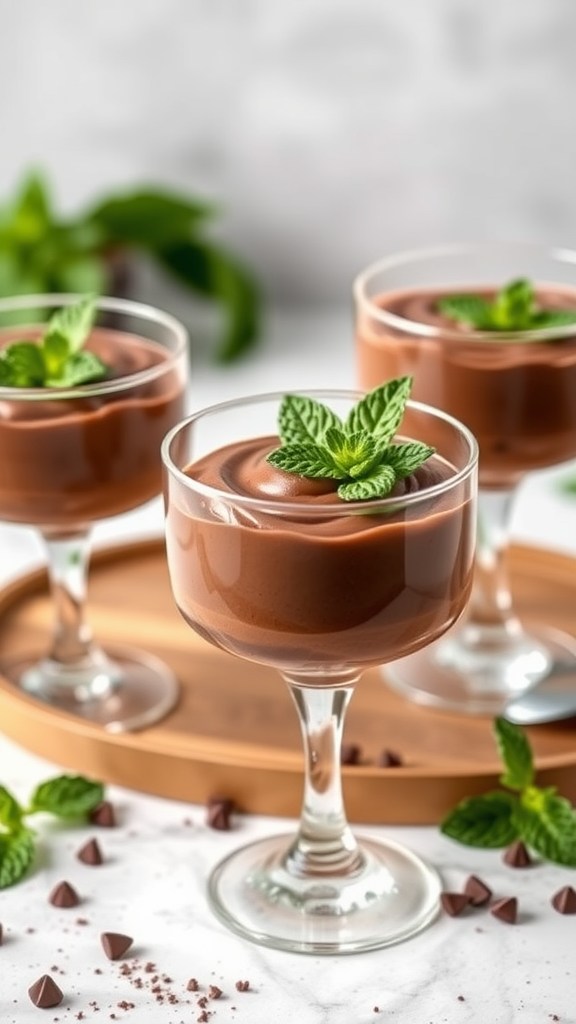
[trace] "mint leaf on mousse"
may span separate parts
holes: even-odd
[[[340,480],[337,492],[339,497],[347,501],[369,500],[384,497],[391,493],[396,483],[412,473],[433,454],[434,448],[420,442],[394,443],[394,437],[403,417],[412,384],[412,377],[400,377],[386,382],[363,397],[353,408],[344,423],[329,407],[307,396],[286,395],[279,410],[279,430],[282,446],[270,453],[267,460],[276,468],[305,477]]]
[[[36,788],[27,807],[22,806],[14,796],[5,787],[0,785],[0,890],[15,884],[23,878],[32,863],[35,853],[35,832],[24,824],[24,818],[37,813],[48,813],[63,820],[83,820],[103,801],[104,793],[103,785],[80,776],[61,775],[47,781]]]
[[[545,310],[538,306],[534,287],[528,279],[520,278],[507,283],[496,295],[492,301],[479,295],[471,294],[459,294],[438,299],[437,309],[447,317],[458,323],[486,332],[521,332],[576,324],[576,310]]]
[[[504,768],[500,781],[508,790],[497,790],[461,801],[442,821],[440,827],[442,833],[465,845],[486,848],[502,848],[520,839],[546,860],[565,866],[576,867],[576,813],[569,800],[557,794],[556,787],[539,787],[534,784],[533,754],[528,739],[520,728],[502,718],[497,718],[494,723],[494,734]]]
[[[94,353],[82,349],[94,322],[96,310],[96,296],[86,296],[76,303],[62,308],[54,313],[48,323],[45,333],[39,341],[17,340],[0,351],[0,386],[23,388],[44,387],[48,388],[71,387],[104,379],[108,374],[108,369]]]

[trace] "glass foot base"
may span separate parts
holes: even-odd
[[[526,625],[526,633],[517,647],[515,656],[491,650],[482,653],[477,649],[470,652],[458,644],[458,633],[445,637],[414,654],[387,665],[383,672],[387,684],[394,690],[412,701],[432,708],[443,709],[469,714],[494,716],[503,713],[508,705],[556,676],[574,673],[574,683],[576,687],[576,641],[568,635],[548,627]]]
[[[60,665],[48,659],[40,660],[22,657],[4,668],[5,674],[30,695],[59,710],[97,724],[109,731],[118,733],[138,730],[151,725],[163,718],[175,707],[179,696],[179,683],[170,668],[160,660],[147,653],[130,647],[110,646],[102,654],[101,663],[96,668],[93,663],[88,667],[73,667]]]
[[[254,843],[234,852],[216,866],[209,880],[209,896],[212,908],[225,925],[241,936],[265,946],[293,952],[320,954],[352,953],[380,948],[403,941],[426,927],[438,914],[441,883],[438,874],[412,852],[390,841],[361,840],[359,844],[364,862],[363,868],[347,878],[300,878],[287,872],[283,863],[294,836],[275,836]]]

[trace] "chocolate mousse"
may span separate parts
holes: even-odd
[[[388,377],[409,373],[414,379],[411,397],[449,412],[468,426],[476,436],[480,450],[480,483],[484,488],[513,486],[525,472],[550,466],[576,457],[576,327],[552,331],[548,340],[519,340],[508,333],[499,337],[498,332],[479,332],[440,313],[438,300],[456,294],[458,290],[415,288],[383,294],[371,300],[379,312],[362,309],[357,326],[357,365],[360,385],[369,390]],[[576,289],[552,285],[534,287],[538,306],[544,310],[576,309]],[[496,291],[466,288],[466,292],[493,299]]]
[[[369,502],[343,502],[335,495],[338,481],[310,479],[272,467],[266,458],[279,442],[278,437],[260,437],[232,444],[206,455],[185,469],[185,474],[214,491],[202,494],[171,480],[167,481],[167,546],[174,596],[184,617],[198,633],[230,652],[283,669],[299,667],[320,679],[327,664],[364,667],[405,655],[443,633],[461,613],[470,592],[473,553],[474,515],[465,491],[440,487],[425,500],[425,491],[454,477],[454,469],[437,453],[396,485],[386,512]],[[419,492],[423,499],[408,505],[401,498]]]
[[[96,353],[111,370],[105,382],[78,386],[65,393],[47,388],[0,388],[0,465],[3,471],[0,492],[0,519],[45,527],[67,528],[125,512],[153,498],[161,491],[160,444],[165,433],[184,413],[184,357],[179,362],[161,345],[134,335],[100,327],[93,329],[85,349]],[[0,349],[19,336],[15,328],[0,330]]]

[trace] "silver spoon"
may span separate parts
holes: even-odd
[[[549,676],[548,680],[509,704],[503,713],[503,717],[514,724],[525,725],[545,724],[554,721],[564,720],[576,715],[576,675],[572,667],[555,664]],[[564,674],[564,683],[559,679]]]

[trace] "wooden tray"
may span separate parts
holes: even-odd
[[[76,717],[55,711],[24,694],[0,674],[0,730],[30,750],[66,768],[112,783],[179,800],[203,803],[211,794],[230,796],[244,811],[294,816],[299,813],[302,789],[302,752],[299,728],[289,694],[274,671],[236,659],[211,647],[188,628],[175,608],[170,590],[162,539],[111,548],[93,555],[90,583],[90,620],[99,639],[141,645],[170,664],[181,682],[181,702],[162,723],[133,734],[113,734]],[[397,696],[385,686],[377,669],[366,673],[351,702],[344,739],[361,747],[364,764],[343,767],[346,804],[352,822],[436,823],[458,800],[496,785],[500,771],[489,718],[473,718],[420,708]],[[576,628],[576,561],[566,556],[518,546],[510,552],[512,579],[520,613],[537,616],[569,633]],[[36,571],[0,590],[0,659],[43,647],[53,619],[44,571]],[[574,720],[529,730],[542,784],[556,785],[576,803],[576,724]],[[402,754],[403,767],[383,769],[376,765],[378,754],[387,747]]]

